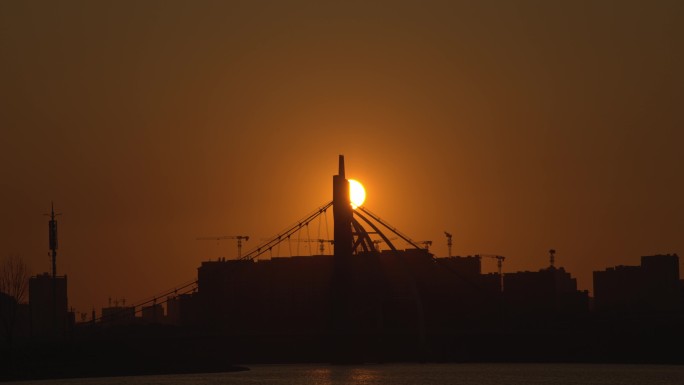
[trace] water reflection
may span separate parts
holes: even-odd
[[[372,384],[376,383],[379,378],[378,372],[370,369],[364,368],[356,368],[351,371],[351,379],[354,384],[358,384],[362,385],[367,384]]]
[[[343,384],[366,385],[379,384],[381,376],[377,369],[365,367],[348,367],[342,366],[340,367],[333,366],[329,367],[319,367],[308,370],[304,372],[305,383],[315,385],[338,385]]]
[[[330,368],[315,368],[304,374],[306,378],[310,379],[309,383],[313,385],[328,385],[332,384],[331,372]]]
[[[114,378],[96,378],[25,382],[21,385],[114,385],[124,383],[132,385],[381,385],[442,385],[446,384],[473,385],[508,385],[513,384],[546,385],[623,385],[628,384],[651,385],[666,385],[681,384],[684,377],[684,366],[632,365],[544,364],[398,364],[392,365],[346,366],[311,365],[252,365],[250,371],[230,373],[214,373],[183,375],[122,377]]]

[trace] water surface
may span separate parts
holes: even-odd
[[[569,364],[385,364],[379,365],[349,366],[311,365],[250,365],[251,371],[224,373],[96,378],[21,382],[21,384],[62,385],[112,385],[116,384],[149,385],[250,385],[254,384],[279,385],[344,385],[348,384],[369,385],[384,384],[391,385],[445,385],[449,384],[462,385],[508,385],[512,384],[547,385],[582,385],[586,384],[607,385],[637,384],[642,385],[684,385],[684,366]]]

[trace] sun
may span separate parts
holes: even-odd
[[[349,179],[350,193],[350,198],[351,204],[353,209],[355,209],[363,204],[365,200],[366,194],[364,187],[361,183],[353,179]]]

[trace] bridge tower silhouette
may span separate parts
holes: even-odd
[[[389,247],[392,253],[399,254],[390,239],[379,229],[380,224],[418,249],[422,249],[417,244],[401,233],[361,206],[354,209],[351,204],[349,182],[346,178],[345,172],[344,155],[339,155],[338,174],[333,176],[333,191],[334,243],[333,268],[331,304],[332,349],[333,353],[332,358],[334,363],[360,363],[364,361],[364,350],[367,345],[369,313],[364,314],[363,307],[381,307],[382,297],[381,288],[367,281],[379,280],[381,275],[379,253],[367,230],[354,216],[359,218],[373,229],[372,233],[380,236]],[[410,272],[405,270],[404,273],[411,278],[411,295],[415,306],[418,350],[423,350],[425,345],[425,336],[422,304],[415,280]],[[356,275],[365,273],[370,275],[360,279]],[[361,211],[373,219],[376,223],[368,219]],[[381,324],[375,333],[383,331]]]
[[[334,243],[333,268],[331,306],[332,339],[334,355],[333,360],[340,363],[353,362],[357,360],[358,355],[355,347],[358,346],[355,322],[352,316],[352,309],[354,305],[354,299],[351,279],[353,272],[352,262],[353,244],[352,223],[353,213],[350,198],[349,183],[345,175],[344,155],[339,155],[339,163],[338,174],[333,176],[333,193]]]

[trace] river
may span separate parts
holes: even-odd
[[[251,370],[242,372],[177,375],[164,375],[33,381],[16,383],[24,385],[34,384],[49,385],[112,385],[116,384],[149,385],[262,385],[343,385],[347,384],[370,385],[433,385],[510,385],[514,384],[537,385],[624,385],[628,384],[643,385],[666,385],[684,384],[684,366],[648,365],[563,364],[383,364],[381,365],[346,366],[310,365],[258,365],[250,366]]]

